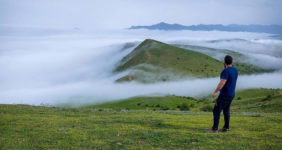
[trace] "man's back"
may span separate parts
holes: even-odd
[[[233,98],[234,100],[236,84],[238,76],[238,70],[234,67],[232,66],[233,60],[232,56],[227,55],[224,59],[224,66],[226,67],[221,73],[220,77],[221,79],[218,85],[213,94],[213,98],[217,97],[216,96],[216,93],[220,91],[220,94],[217,99],[215,103],[213,111],[214,121],[213,127],[209,130],[208,129],[207,133],[217,133],[218,131],[219,122],[220,118],[221,111],[223,110],[224,117],[224,121],[225,123],[223,127],[223,128],[219,130],[223,132],[227,132],[229,131],[230,113],[230,108]]]
[[[222,79],[226,79],[226,83],[225,84],[220,91],[220,95],[223,96],[234,96],[235,94],[236,83],[237,81],[238,75],[238,71],[235,67],[231,66],[232,67],[228,67],[223,70],[220,77]]]

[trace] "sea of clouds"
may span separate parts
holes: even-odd
[[[219,78],[197,79],[190,79],[173,82],[166,82],[150,84],[144,84],[136,82],[120,83],[115,83],[115,80],[127,74],[130,70],[117,74],[113,72],[120,60],[129,53],[144,40],[148,38],[157,40],[168,43],[173,43],[195,45],[216,48],[233,50],[248,55],[250,59],[250,63],[266,68],[277,69],[274,73],[254,75],[243,75],[238,78],[237,90],[252,88],[282,88],[282,41],[271,38],[269,34],[261,33],[233,32],[205,31],[159,31],[137,30],[107,30],[103,31],[78,29],[37,27],[25,26],[16,26],[0,25],[0,104],[22,104],[39,105],[43,102],[55,105],[68,103],[76,106],[123,99],[136,96],[154,94],[171,94],[197,97],[211,94],[219,82]],[[125,43],[132,43],[133,47],[125,48]]]

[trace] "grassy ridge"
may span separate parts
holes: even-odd
[[[202,53],[181,48],[166,44],[155,40],[148,39],[144,41],[137,47],[128,55],[124,57],[119,66],[117,67],[116,72],[120,72],[128,69],[132,69],[130,75],[134,80],[147,83],[155,82],[170,81],[176,80],[181,78],[194,77],[200,78],[215,77],[219,75],[223,68],[223,63],[209,56]],[[261,69],[247,64],[236,62],[235,67],[239,70],[239,74],[249,74],[265,72],[270,72],[267,70]],[[118,82],[125,81],[130,81],[130,77],[123,77],[117,80]],[[240,55],[239,53],[235,53],[236,55]],[[177,79],[172,77],[177,76]]]
[[[251,114],[231,113],[231,132],[227,133],[211,134],[204,133],[204,131],[210,128],[212,124],[212,113],[196,112],[165,112],[143,111],[99,111],[95,109],[87,108],[66,108],[38,107],[22,105],[0,105],[0,149],[97,149],[233,149],[281,149],[282,131],[281,125],[282,121],[282,114]],[[223,119],[221,119],[220,126],[223,126]]]
[[[119,110],[123,109],[134,110],[179,110],[178,106],[180,106],[186,102],[189,107],[191,111],[197,111],[201,110],[204,106],[209,105],[211,111],[214,103],[212,98],[210,97],[193,98],[189,97],[174,96],[170,95],[171,96],[157,97],[135,97],[124,100],[117,101],[99,104],[87,107],[91,108],[104,109],[112,109]],[[247,89],[249,90],[240,91],[236,92],[236,95],[232,103],[231,111],[240,112],[282,112],[281,105],[282,107],[282,99],[280,94],[279,96],[279,89]],[[270,95],[270,98],[266,100],[266,97]],[[193,105],[191,108],[191,103]]]
[[[148,39],[143,42],[136,48],[127,56],[122,60],[123,63],[118,67],[116,71],[123,71],[127,69],[132,68],[138,70],[144,70],[144,63],[157,67],[152,69],[148,68],[144,72],[151,72],[157,75],[155,76],[159,76],[168,71],[164,69],[170,69],[169,73],[170,72],[176,74],[180,77],[212,77],[217,76],[222,69],[223,64],[219,62],[219,61],[201,53],[187,50],[168,45],[154,40]],[[146,78],[146,75],[137,77],[137,75],[132,74],[135,78],[135,80],[140,81],[144,78]],[[165,81],[171,80],[169,76],[164,76],[166,77],[160,77]],[[148,61],[148,56],[146,53],[147,50],[150,55],[150,61]],[[128,79],[127,77],[122,79]]]
[[[245,90],[240,92],[236,95],[235,99],[232,104],[232,111],[243,112],[265,112],[269,113],[282,112],[282,95],[280,94],[281,90],[267,89],[248,89],[250,90]],[[237,100],[240,99],[242,100]]]
[[[219,60],[224,60],[225,55],[229,55],[233,57],[234,61],[233,66],[236,66],[234,67],[238,68],[240,74],[254,74],[270,72],[274,72],[276,70],[274,69],[264,69],[248,64],[248,62],[250,58],[247,56],[241,53],[225,49],[218,49],[207,47],[191,45],[184,45],[174,44],[172,45],[181,48],[183,48],[189,50],[197,51],[212,57],[216,59],[219,59],[218,57],[221,56]]]
[[[176,108],[179,105],[186,103],[187,103],[189,107],[192,104],[196,106],[195,107],[199,104],[194,100],[193,100],[181,97],[173,96],[166,96],[162,97],[136,97],[125,100],[117,101],[90,106],[88,107],[103,109],[117,109],[115,110],[121,109],[140,110],[159,110],[165,107],[167,107],[170,109]]]
[[[272,96],[280,94],[280,89],[269,89],[261,88],[257,88],[255,89],[250,89],[239,91],[236,92],[236,95],[234,99],[236,99],[241,98],[242,100],[247,99],[262,98],[263,96],[263,98],[267,96],[268,95],[274,95]]]

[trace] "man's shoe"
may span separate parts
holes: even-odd
[[[229,129],[225,128],[223,128],[218,131],[220,132],[229,132]]]
[[[218,133],[218,130],[215,130],[211,128],[211,129],[208,130],[204,133]]]

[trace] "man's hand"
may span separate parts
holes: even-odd
[[[225,79],[221,79],[218,85],[213,94],[213,98],[217,97],[216,96],[216,93],[221,90],[221,89],[225,84],[227,80]]]
[[[212,97],[215,98],[217,93],[215,92],[214,92]]]

